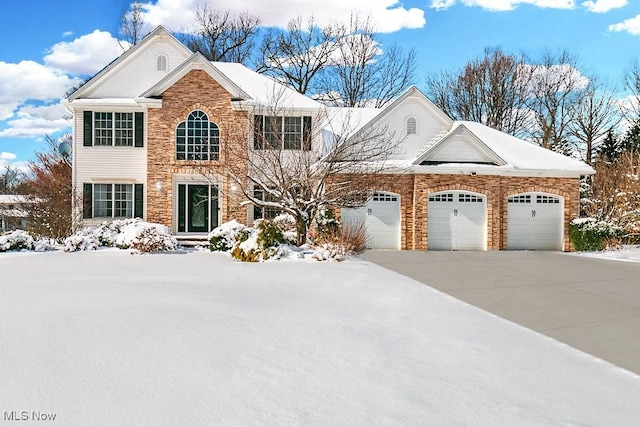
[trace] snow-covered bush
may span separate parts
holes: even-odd
[[[94,228],[86,228],[81,230],[80,230],[65,239],[64,244],[64,252],[69,252],[95,250],[102,245],[98,237],[94,234],[95,230]]]
[[[597,251],[620,246],[620,236],[623,230],[615,224],[605,221],[600,221],[593,218],[576,218],[570,222],[570,238],[574,246],[577,251]]]
[[[130,248],[139,252],[144,253],[175,250],[178,248],[178,243],[174,236],[167,233],[160,231],[155,227],[148,227],[140,230],[135,237],[131,240]]]
[[[231,220],[231,221],[224,223],[217,227],[209,233],[208,238],[211,251],[229,251],[235,246],[236,242],[244,236],[245,240],[247,237],[243,231],[247,228],[245,225],[241,224],[235,220]]]
[[[93,235],[99,240],[101,246],[113,247],[117,245],[116,241],[123,231],[123,229],[132,225],[142,222],[140,218],[134,218],[132,219],[123,219],[104,222],[93,231]]]
[[[0,252],[13,251],[25,250],[29,250],[33,249],[34,245],[34,240],[31,235],[27,232],[23,230],[16,230],[0,235]]]
[[[356,222],[345,223],[336,228],[332,227],[316,237],[317,246],[312,258],[319,260],[329,260],[327,259],[341,260],[350,255],[360,254],[365,250],[368,237],[364,221]]]
[[[148,247],[150,251],[167,250],[175,250],[179,245],[166,226],[159,224],[145,222],[138,219],[127,219],[103,223],[98,228],[89,227],[81,230],[66,239],[64,250],[69,252],[76,251],[93,250],[102,246],[126,249],[131,248],[134,243],[139,247],[135,249],[145,253]]]

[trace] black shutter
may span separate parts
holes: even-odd
[[[302,133],[303,137],[303,150],[307,150],[307,151],[311,150],[312,132],[312,118],[309,116],[303,116],[303,129]]]
[[[144,197],[143,184],[135,184],[134,199],[134,217],[143,219],[144,207]]]
[[[92,183],[83,183],[83,218],[93,218],[92,205]]]
[[[83,115],[84,125],[84,133],[83,146],[92,146],[93,134],[93,116],[92,111],[84,111]]]
[[[264,124],[262,115],[255,115],[254,118],[254,149],[258,150],[264,148]]]
[[[143,131],[144,127],[144,112],[135,112],[135,134],[134,139],[135,137],[134,147],[143,147],[144,133]]]

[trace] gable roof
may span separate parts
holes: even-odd
[[[219,62],[208,61],[201,53],[196,52],[149,89],[142,93],[140,97],[148,97],[159,96],[191,70],[199,69],[205,71],[239,102],[244,102],[250,106],[267,108],[272,107],[303,110],[308,109],[319,110],[324,106],[312,99],[303,95],[274,79],[256,72],[239,63]]]
[[[161,39],[169,43],[186,56],[191,55],[191,52],[185,45],[175,38],[172,33],[162,26],[158,26],[141,40],[114,60],[93,76],[82,86],[70,95],[67,99],[71,101],[91,92],[97,87],[106,79],[111,75],[121,69],[134,58],[138,55],[151,44],[153,40]]]
[[[499,166],[503,166],[508,163],[497,154],[479,138],[464,125],[452,126],[452,130],[432,146],[413,163],[417,164],[430,163],[468,163],[491,164]]]
[[[494,153],[495,167],[506,167],[510,170],[546,173],[557,172],[564,172],[575,175],[588,175],[596,173],[591,167],[580,161],[544,148],[494,129],[479,123],[466,121],[457,121],[453,126],[449,133],[445,136],[415,161],[413,165],[418,165],[431,159],[437,159],[440,163],[473,163],[472,159],[468,162],[464,158],[460,159],[441,157],[437,157],[438,153],[446,152],[446,146],[452,141],[460,141],[471,150],[475,149],[486,154]],[[459,137],[461,135],[473,136],[473,140],[462,141]],[[473,141],[477,142],[476,146],[469,146]]]
[[[235,98],[248,98],[249,96],[237,85],[217,68],[200,53],[196,52],[191,54],[186,60],[172,70],[164,77],[159,81],[140,95],[142,97],[148,97],[159,96],[189,72],[193,70],[202,70],[206,72]]]

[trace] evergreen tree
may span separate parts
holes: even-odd
[[[640,120],[636,121],[626,133],[622,141],[622,149],[627,152],[640,153]]]
[[[603,160],[608,163],[612,163],[618,160],[621,152],[621,142],[616,134],[612,128],[610,128],[607,133],[599,148],[598,153],[598,158]]]

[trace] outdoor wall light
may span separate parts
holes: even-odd
[[[155,187],[158,192],[162,192],[163,188],[163,183],[162,181],[158,181],[155,183]]]

